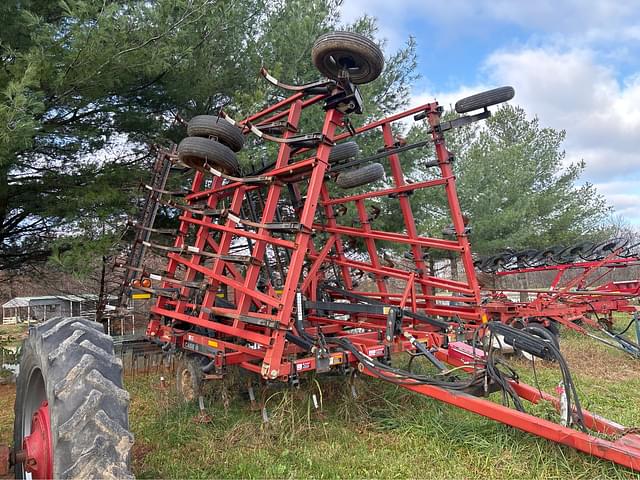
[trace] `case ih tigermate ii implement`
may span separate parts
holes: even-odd
[[[186,397],[194,397],[202,381],[221,378],[231,366],[238,366],[265,380],[297,384],[305,372],[350,374],[357,371],[636,470],[640,470],[640,434],[582,409],[566,363],[543,322],[517,329],[501,321],[499,300],[483,303],[459,202],[444,134],[448,130],[490,117],[487,107],[512,99],[513,89],[506,86],[458,101],[455,110],[464,116],[452,121],[441,122],[442,108],[435,101],[354,129],[348,117],[362,112],[362,99],[357,85],[375,80],[383,68],[383,54],[373,42],[354,33],[336,32],[319,37],[312,49],[313,64],[329,79],[302,86],[285,85],[263,71],[264,79],[292,94],[287,98],[239,122],[226,115],[196,117],[189,122],[188,134],[175,151],[160,152],[159,160],[193,168],[193,181],[187,193],[163,190],[168,168],[159,167],[148,198],[180,211],[179,226],[173,245],[153,238],[166,232],[149,224],[156,209],[147,208],[133,252],[148,248],[167,254],[165,272],[147,272],[139,258],[125,266],[134,285],[157,296],[146,336],[182,358],[177,374],[178,390]],[[113,355],[112,339],[103,333],[101,325],[76,318],[54,320],[34,327],[24,347],[16,399],[15,463],[17,477],[130,477],[128,461],[132,441],[127,420],[128,394],[122,389],[121,364]],[[563,393],[553,396],[521,382],[491,346],[498,335],[501,341],[537,357],[556,361],[562,376]],[[412,211],[412,192],[425,188],[440,188],[448,200],[454,235],[449,239],[427,237],[418,233]],[[398,157],[403,151],[434,145],[436,160],[426,166],[440,173],[437,179],[407,183]],[[246,135],[277,145],[277,156],[258,170],[242,173],[235,154],[244,146]],[[442,278],[430,271],[425,255],[434,250],[454,252],[463,262],[465,281]],[[415,145],[394,139],[394,124],[413,118],[428,124],[429,138]],[[404,223],[403,231],[385,231],[375,224],[381,197],[391,197]],[[402,351],[426,359],[434,373],[419,374],[393,366]],[[526,413],[524,402],[548,401],[557,408],[561,422],[555,423]],[[379,154],[357,160],[356,140],[360,134],[379,135]],[[299,132],[302,115],[325,115],[321,133]],[[381,252],[383,241],[406,247],[405,262],[391,262]],[[383,188],[355,194],[350,189],[383,179],[384,162],[391,173]],[[482,397],[496,391],[502,392],[503,405]]]

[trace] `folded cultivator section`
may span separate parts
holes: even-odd
[[[226,138],[187,137],[178,147],[178,159],[196,170],[190,192],[181,204],[171,199],[168,203],[181,211],[177,239],[167,253],[168,264],[156,292],[159,298],[152,312],[157,319],[154,329],[167,324],[192,331],[196,326],[215,334],[218,350],[225,353],[225,363],[236,362],[271,379],[295,376],[305,363],[291,362],[292,354],[304,353],[307,343],[296,329],[296,322],[324,335],[348,335],[353,328],[371,330],[352,339],[374,347],[384,356],[391,348],[403,349],[404,345],[393,345],[397,334],[404,326],[420,334],[447,326],[432,315],[452,316],[460,314],[469,320],[480,319],[480,296],[447,152],[440,132],[433,131],[433,141],[443,146],[438,150],[441,179],[407,185],[403,175],[392,130],[393,123],[420,112],[438,126],[441,109],[434,103],[355,130],[355,134],[376,130],[392,173],[386,187],[356,195],[347,190],[382,178],[385,170],[379,162],[343,169],[345,162],[353,162],[358,146],[352,141],[333,144],[350,135],[345,126],[345,114],[336,108],[327,108],[321,134],[300,136],[295,134],[303,109],[322,102],[327,106],[336,93],[315,96],[305,102],[300,93],[281,103],[279,113],[267,112],[239,123],[245,130],[262,132],[261,125],[285,117],[286,130],[275,140],[278,144],[277,160],[253,175],[238,177],[238,167],[230,168],[234,153],[222,143]],[[410,202],[410,194],[419,188],[442,187],[451,200],[456,240],[446,240],[418,235]],[[425,260],[428,249],[449,250],[461,255],[469,281],[454,281],[432,275]],[[398,214],[404,219],[406,234],[376,229],[377,198],[395,196]],[[377,245],[383,241],[406,245],[407,261],[397,266]],[[355,213],[357,220],[345,223],[348,208]],[[467,308],[449,307],[452,300],[467,304]],[[223,118],[207,117],[210,124],[226,122]],[[223,168],[217,154],[227,153]],[[362,245],[364,252],[353,252]],[[203,125],[203,117],[195,117]]]
[[[329,79],[302,86],[287,85],[262,70],[265,81],[292,93],[288,98],[240,121],[225,114],[196,116],[189,122],[188,135],[171,155],[173,162],[194,172],[189,191],[178,195],[158,188],[159,202],[179,212],[179,227],[172,245],[154,236],[145,238],[145,246],[167,255],[166,269],[160,273],[143,270],[139,282],[149,279],[157,299],[146,334],[168,351],[181,352],[190,362],[180,378],[194,379],[195,387],[204,379],[220,378],[235,364],[266,379],[297,383],[304,372],[365,373],[530,432],[634,468],[640,468],[640,442],[636,435],[581,409],[568,369],[554,343],[534,329],[521,331],[501,322],[499,305],[490,310],[481,297],[451,165],[452,156],[445,146],[445,131],[489,117],[488,107],[513,98],[513,88],[505,87],[469,97],[455,104],[459,113],[479,112],[441,123],[442,109],[435,101],[354,129],[350,118],[364,110],[358,84],[373,81],[383,69],[383,56],[376,45],[360,35],[338,31],[321,37],[313,47],[313,62]],[[504,368],[487,340],[499,335],[503,342],[562,365],[565,390],[558,399],[519,382],[511,370]],[[447,199],[452,223],[447,239],[422,236],[416,225],[411,193],[424,188],[438,188]],[[426,165],[438,173],[431,180],[408,183],[398,156],[409,149],[435,148],[435,160]],[[451,252],[463,262],[464,280],[446,279],[430,270],[429,253],[435,250]],[[563,415],[563,425],[542,421],[526,413],[522,400],[552,402]],[[429,137],[413,145],[396,138],[399,120],[426,121]],[[435,373],[418,374],[392,366],[399,351],[424,358]],[[253,169],[241,168],[237,153],[252,146],[278,152]],[[393,211],[404,223],[400,231],[386,231],[379,220],[383,197],[394,203]],[[323,116],[321,132],[301,132],[302,119],[307,115]],[[373,155],[359,159],[358,137],[362,134],[378,149]],[[484,398],[494,391],[503,391],[504,407]],[[588,429],[616,437],[615,441],[588,436]],[[399,258],[389,256],[390,245],[403,252]]]

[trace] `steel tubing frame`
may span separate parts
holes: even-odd
[[[180,224],[173,247],[185,252],[169,252],[166,276],[183,282],[177,300],[159,296],[147,329],[147,336],[162,343],[210,357],[221,367],[237,364],[268,379],[291,380],[300,373],[315,369],[319,360],[288,337],[300,335],[296,322],[303,318],[310,333],[342,336],[371,358],[384,357],[394,352],[415,352],[414,345],[400,337],[382,341],[389,322],[385,314],[371,313],[328,314],[318,309],[305,314],[299,301],[301,293],[315,303],[329,269],[336,267],[336,280],[344,289],[343,301],[361,297],[383,305],[386,311],[393,308],[451,319],[451,328],[445,332],[409,316],[401,318],[402,329],[436,351],[439,358],[455,366],[466,366],[442,346],[455,339],[453,325],[475,328],[484,321],[492,306],[483,306],[450,159],[439,124],[442,110],[437,103],[429,103],[355,129],[355,135],[379,128],[386,150],[394,147],[392,123],[417,113],[424,113],[430,128],[441,177],[408,185],[397,153],[387,155],[392,178],[384,189],[356,195],[336,196],[326,180],[331,176],[329,157],[334,142],[348,137],[343,113],[333,108],[326,109],[321,140],[312,156],[296,162],[290,144],[280,143],[276,163],[260,175],[277,179],[261,185],[213,176],[211,185],[205,187],[204,173],[196,171],[186,203],[188,207],[204,200],[207,213],[221,207],[232,214],[216,218],[186,210],[179,216]],[[640,466],[640,441],[631,435],[611,443],[480,398],[429,385],[404,384],[405,388],[637,470]],[[419,235],[409,196],[415,189],[443,187],[455,233],[455,241]],[[328,98],[328,94],[307,98],[300,92],[240,122],[243,126],[266,124],[286,117],[285,139],[290,139],[297,131],[303,110]],[[401,234],[373,228],[364,203],[389,194],[397,198],[406,232]],[[290,194],[305,199],[294,212],[300,228],[296,232],[278,233],[267,228],[277,217],[284,184],[280,179],[295,171],[296,178]],[[465,281],[451,280],[434,276],[423,258],[424,248],[455,252],[462,259]],[[378,241],[406,244],[411,250],[413,267],[405,269],[385,265],[379,251]],[[289,251],[281,291],[276,291],[272,278],[262,278],[278,246]],[[265,190],[266,196],[252,227],[236,223],[251,192]],[[330,350],[329,366],[357,366],[365,373],[376,377],[348,351]],[[245,242],[252,260],[244,270],[225,258],[239,241]],[[336,216],[334,206],[353,205],[361,228],[342,225]],[[527,385],[515,383],[511,386],[532,403],[544,399],[558,405],[558,400]],[[375,292],[357,291],[352,279],[354,270],[372,273]],[[594,429],[623,436],[621,427],[587,413],[586,418]],[[363,239],[369,261],[351,258],[344,244],[352,239]],[[217,306],[218,291],[222,286],[233,289],[233,301]],[[206,279],[208,286],[199,298],[195,288],[185,283]],[[400,279],[400,291],[391,291],[387,278]],[[323,291],[332,299],[341,300],[340,292]],[[513,315],[510,309],[494,308],[503,316]],[[295,152],[296,157],[311,150],[304,147]],[[169,288],[172,282],[163,280],[160,288]],[[197,251],[186,251],[187,240]],[[198,254],[206,249],[217,256]],[[455,306],[442,304],[455,301],[463,305]]]

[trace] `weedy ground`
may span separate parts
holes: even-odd
[[[0,347],[12,347],[17,346],[21,344],[23,339],[26,334],[28,327],[26,324],[22,323],[21,324],[11,325],[0,325]]]
[[[149,376],[142,381],[127,382],[132,395],[131,419],[136,441],[134,452],[134,471],[139,478],[229,478],[414,478],[418,477],[453,478],[543,478],[547,479],[640,478],[631,471],[449,406],[373,379],[358,379],[353,383],[358,395],[355,399],[347,378],[310,380],[299,389],[272,389],[261,393],[269,420],[265,423],[261,412],[251,410],[249,401],[234,392],[238,384],[217,387],[205,404],[210,423],[198,423],[198,405],[180,405],[170,391],[159,389],[159,377]],[[561,344],[583,401],[583,407],[628,426],[640,426],[640,362],[576,333],[564,331]],[[541,388],[552,391],[561,377],[554,363],[537,361],[536,376]],[[512,359],[526,382],[535,382],[530,362],[523,359]],[[542,417],[560,420],[550,405],[538,405],[529,409]],[[313,393],[322,407],[316,411],[312,398]]]
[[[133,471],[138,478],[413,478],[420,477],[449,478],[505,478],[586,479],[601,478],[640,479],[640,475],[606,461],[589,456],[373,379],[356,379],[353,383],[357,397],[346,378],[310,379],[298,389],[268,389],[256,392],[259,400],[265,401],[268,423],[260,410],[254,410],[240,388],[244,379],[213,385],[205,402],[206,417],[202,417],[197,404],[181,404],[172,389],[160,386],[160,373],[125,378],[131,397],[130,419],[136,441],[133,452]],[[628,426],[640,426],[640,362],[575,333],[562,331],[562,350],[570,366],[585,408]],[[13,392],[0,386],[0,442],[9,442],[12,422]],[[553,391],[561,376],[553,363],[537,361],[536,376],[541,388]],[[515,358],[510,361],[523,375],[523,381],[535,382],[529,361]],[[529,410],[543,417],[559,420],[549,405],[538,405]],[[321,408],[315,409],[312,398],[314,393]]]

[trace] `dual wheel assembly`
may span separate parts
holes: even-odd
[[[238,175],[241,170],[236,154],[242,149],[245,140],[242,130],[219,116],[205,115],[197,115],[188,122],[187,135],[177,146],[178,159],[188,167],[207,173],[214,169],[230,176]],[[378,78],[384,67],[384,56],[379,47],[371,40],[359,34],[351,32],[330,32],[319,37],[313,45],[311,55],[315,67],[329,79],[337,81],[348,81],[354,84],[366,84]],[[372,183],[384,178],[385,173],[382,165],[377,162],[343,171],[334,175],[337,186],[344,189],[349,189]],[[345,142],[334,146],[329,159],[329,163],[336,164],[356,157],[359,149],[355,142]]]

